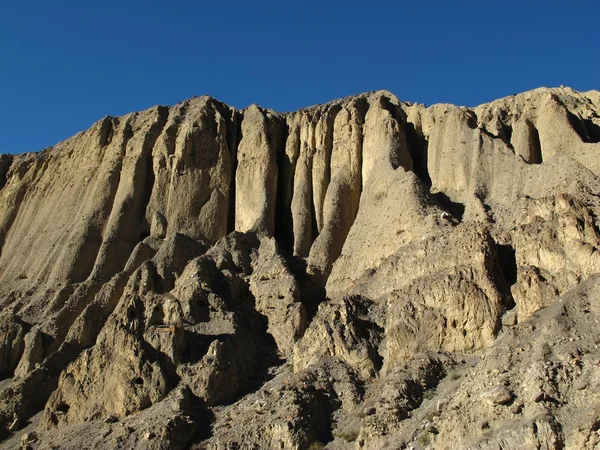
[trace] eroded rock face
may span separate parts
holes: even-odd
[[[278,117],[254,105],[245,110],[241,126],[242,139],[239,143],[236,176],[235,228],[240,231],[261,230],[273,236],[275,225],[275,209],[278,179],[278,154],[281,147],[280,126]]]
[[[363,131],[362,126],[364,114],[364,106],[360,101],[356,101],[339,111],[335,118],[333,132],[333,144],[330,165],[330,179],[323,205],[323,226],[311,249],[308,259],[309,271],[318,277],[326,279],[330,273],[332,265],[341,252],[346,237],[349,232],[358,211],[362,183],[361,172]]]
[[[146,233],[163,239],[167,233],[182,233],[194,238],[214,242],[228,233],[228,213],[233,160],[235,156],[237,133],[238,114],[226,106],[206,97],[183,102],[171,109],[153,148],[151,156],[146,163],[146,171],[155,178],[150,190],[145,193],[147,202],[142,233]]]
[[[554,196],[536,199],[529,202],[524,209],[520,227],[512,232],[516,255],[516,260],[519,267],[517,281],[513,294],[519,307],[519,320],[526,320],[536,311],[542,307],[551,305],[557,296],[591,275],[600,272],[600,234],[593,211],[579,199],[570,195],[559,194]]]
[[[38,154],[0,155],[0,376],[0,433],[9,447],[44,445],[71,448],[323,448],[448,448],[452,441],[465,448],[593,448],[597,443],[597,411],[588,405],[597,404],[594,365],[599,353],[592,338],[599,298],[596,275],[600,270],[600,158],[600,93],[543,88],[473,108],[403,103],[388,91],[373,92],[289,113],[278,113],[253,105],[241,112],[206,96],[98,122],[88,130]]]

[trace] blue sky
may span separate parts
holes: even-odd
[[[541,86],[567,85],[579,90],[600,89],[600,1],[563,2],[515,1],[393,1],[281,1],[227,2],[131,0],[74,1],[4,0],[0,4],[0,154],[40,150],[87,128],[104,115],[118,115],[160,104],[170,105],[194,96],[208,94],[241,109],[253,103],[285,112],[347,95],[387,88],[403,100],[427,103],[447,102],[471,105]]]

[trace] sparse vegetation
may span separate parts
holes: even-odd
[[[431,421],[436,417],[438,417],[442,414],[436,409],[430,411],[424,416],[424,420],[432,422]]]
[[[450,380],[454,381],[459,379],[462,378],[462,374],[458,371],[453,371],[447,376],[451,379]]]
[[[427,447],[430,443],[431,438],[428,432],[422,432],[417,439],[417,441],[421,447]]]
[[[353,442],[358,438],[359,432],[359,430],[346,428],[346,429],[341,430],[334,432],[334,436],[344,440],[348,442]]]
[[[423,399],[426,400],[430,400],[434,398],[437,392],[435,387],[430,389],[427,389],[423,394]]]

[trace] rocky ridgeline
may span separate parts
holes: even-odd
[[[600,311],[600,183],[600,93],[542,88],[472,108],[404,103],[387,91],[373,92],[290,113],[278,113],[253,105],[241,112],[206,96],[117,118],[105,117],[92,128],[39,153],[0,156],[0,433],[4,448],[382,449],[411,448],[596,448],[600,443],[600,342],[596,337]]]

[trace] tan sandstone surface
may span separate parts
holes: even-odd
[[[284,114],[253,105],[240,111],[209,97],[193,98],[172,107],[161,106],[119,117],[105,117],[86,131],[41,152],[0,157],[0,448],[313,449],[591,449],[600,446],[600,201],[600,93],[560,88],[541,88],[471,108],[442,104],[432,106],[403,102],[387,91],[372,92]]]

